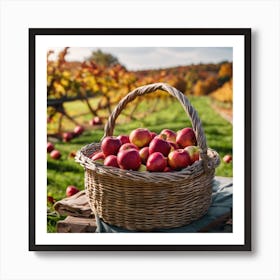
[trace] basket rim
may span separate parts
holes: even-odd
[[[202,158],[191,165],[179,171],[169,172],[157,172],[125,170],[120,168],[105,166],[101,163],[95,162],[85,154],[89,149],[100,150],[100,143],[92,143],[83,147],[77,152],[75,157],[75,161],[85,168],[93,171],[101,175],[115,177],[124,177],[139,181],[152,181],[156,183],[163,184],[162,180],[166,180],[166,183],[175,182],[187,179],[185,177],[198,176],[205,172],[205,167]],[[207,172],[209,172],[217,167],[220,163],[220,158],[218,153],[214,150],[208,147],[207,151],[209,158]]]

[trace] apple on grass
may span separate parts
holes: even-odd
[[[102,121],[100,117],[97,116],[95,117],[89,121],[89,124],[93,126],[96,125],[101,125],[102,123]]]
[[[187,127],[177,132],[176,143],[182,148],[184,148],[188,146],[196,146],[197,144],[197,142],[195,134],[192,128]]]
[[[223,161],[226,163],[228,163],[232,162],[232,156],[228,154],[223,157]]]
[[[73,152],[70,152],[68,156],[71,158],[74,158],[76,155],[76,151],[71,151]]]
[[[107,166],[115,167],[119,168],[118,162],[117,160],[117,156],[115,155],[110,155],[106,157],[104,161],[104,165]]]
[[[48,195],[47,198],[47,202],[51,203],[49,204],[54,204],[56,202],[54,198],[52,197],[54,196]]]
[[[141,164],[141,159],[139,153],[136,149],[127,149],[129,150],[124,150],[120,151],[117,155],[117,160],[118,164],[121,169],[132,170],[137,170],[140,168]]]
[[[68,142],[73,139],[74,135],[73,133],[69,132],[65,132],[64,134],[63,132],[62,140],[63,138],[63,142]]]
[[[47,151],[48,153],[52,152],[55,148],[53,143],[49,142],[47,142]]]
[[[191,165],[191,160],[189,154],[183,149],[179,149],[171,152],[170,153],[168,156],[168,165],[174,170],[180,170],[187,167],[187,166]]]
[[[194,162],[199,160],[200,152],[200,150],[198,146],[186,146],[188,147],[184,148],[185,152],[186,150],[189,155],[191,162],[191,164],[194,163]]]
[[[164,170],[167,166],[167,160],[162,153],[158,152],[153,152],[155,153],[150,154],[147,160],[146,167],[148,171],[155,172],[160,172],[164,171]]]
[[[79,125],[75,127],[73,131],[75,136],[79,136],[80,135],[84,132],[84,127]]]
[[[150,142],[149,147],[149,154],[156,153],[154,152],[159,152],[163,154],[164,156],[168,156],[169,153],[171,148],[170,144],[165,140],[158,137],[156,137]]]
[[[152,136],[150,131],[148,129],[144,128],[137,128],[130,133],[129,138],[130,142],[134,144],[139,148],[141,148],[145,146],[148,146],[151,140],[152,140]]]
[[[109,155],[117,155],[118,152],[121,146],[122,145],[120,140],[113,136],[106,136],[102,141],[101,145],[101,149],[103,153],[105,156],[106,158]]]
[[[66,188],[66,196],[68,197],[72,196],[77,193],[79,192],[79,190],[76,186],[70,185]]]
[[[56,159],[56,160],[60,158],[61,157],[61,153],[57,150],[53,150],[50,154],[50,156],[52,159]]]

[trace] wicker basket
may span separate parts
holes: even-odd
[[[120,102],[110,116],[105,127],[104,137],[113,135],[114,128],[116,119],[126,105],[137,97],[160,90],[166,91],[177,98],[190,118],[196,135],[198,145],[201,151],[201,159],[190,166],[178,172],[146,172],[130,171],[112,167],[108,167],[98,163],[93,162],[89,157],[94,151],[100,150],[100,143],[92,143],[82,148],[76,155],[76,161],[84,167],[85,171],[85,188],[88,199],[93,212],[109,224],[130,230],[139,231],[151,231],[157,229],[163,229],[179,227],[188,224],[204,215],[207,211],[211,203],[212,183],[216,167],[219,165],[220,161],[218,154],[214,150],[207,148],[205,136],[199,119],[196,111],[191,105],[186,96],[175,88],[163,83],[156,83],[137,88],[124,97]]]

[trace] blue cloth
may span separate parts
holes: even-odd
[[[212,202],[209,208],[207,213],[200,219],[182,227],[169,229],[158,229],[153,232],[179,233],[197,232],[205,227],[220,217],[232,211],[233,186],[231,178],[230,179],[222,178],[217,178],[213,180],[212,197]],[[96,216],[97,229],[96,230],[97,233],[116,233],[125,232],[129,233],[134,232],[128,230],[111,225],[107,224],[103,220]]]

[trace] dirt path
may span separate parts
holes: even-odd
[[[233,122],[233,120],[232,109],[228,109],[222,108],[213,103],[211,104],[212,108],[226,120],[232,124]]]

